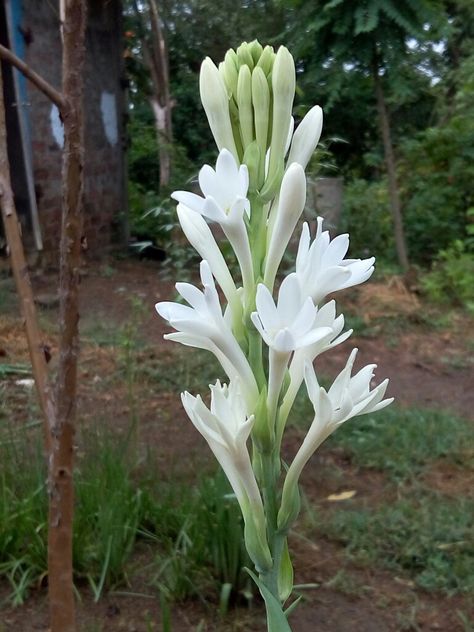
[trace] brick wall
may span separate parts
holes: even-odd
[[[123,197],[122,106],[121,71],[121,7],[118,1],[91,0],[86,41],[87,52],[85,78],[85,221],[84,232],[91,255],[106,251],[112,242],[120,233],[120,225],[124,203]],[[61,212],[61,158],[62,126],[52,105],[40,92],[30,85],[28,89],[28,98],[32,136],[33,166],[39,218],[43,236],[45,253],[52,255],[57,251]],[[23,28],[31,31],[32,40],[27,47],[26,62],[58,88],[61,82],[61,45],[59,29],[58,2],[41,0],[27,0],[23,5]]]

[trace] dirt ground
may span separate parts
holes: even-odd
[[[355,336],[318,360],[318,370],[329,377],[341,370],[352,347],[359,346],[359,363],[377,362],[377,376],[390,378],[389,394],[402,406],[447,409],[469,419],[474,419],[474,377],[472,324],[466,316],[454,315],[448,328],[428,327],[426,308],[396,280],[388,288],[386,283],[373,283],[340,299],[343,312],[358,315],[355,325],[364,335]],[[294,536],[290,548],[295,554],[296,584],[315,584],[291,619],[294,632],[394,632],[400,630],[458,632],[468,632],[456,612],[467,610],[461,597],[440,597],[417,589],[410,580],[373,568],[360,568],[347,562],[341,546],[323,539],[314,542]],[[116,369],[116,359],[110,347],[96,343],[98,339],[133,319],[132,296],[141,302],[137,333],[146,341],[141,353],[151,360],[166,357],[170,347],[161,337],[168,327],[154,314],[153,303],[174,297],[172,284],[160,275],[158,263],[112,260],[107,264],[89,265],[85,272],[81,289],[81,327],[83,334],[80,371],[81,424],[93,423],[99,409],[118,426],[129,414],[124,395],[97,387],[97,383]],[[205,445],[179,407],[177,391],[161,389],[156,396],[147,396],[141,407],[141,440],[154,443],[163,470],[169,470],[169,463],[187,463],[179,471],[179,476],[190,478],[198,465],[209,466],[210,459]],[[161,629],[159,624],[145,621],[159,621],[159,602],[144,586],[134,585],[126,590],[136,596],[115,593],[94,604],[87,590],[82,590],[78,610],[82,630],[142,632]],[[251,611],[240,609],[221,622],[199,602],[173,606],[173,632],[193,631],[203,621],[202,630],[245,630],[258,632],[265,629],[262,608],[254,604]],[[40,586],[22,608],[0,610],[0,631],[26,632],[47,629],[46,593]],[[0,353],[7,362],[24,362],[28,357],[15,304],[0,313]],[[55,360],[55,316],[54,275],[42,275],[34,279],[35,293],[40,299],[46,339],[51,349],[53,367]],[[356,489],[361,503],[386,493],[383,480],[377,471],[362,471],[348,463],[343,463],[345,488]],[[304,480],[309,498],[322,501],[332,492],[331,483],[317,476],[326,463],[339,456],[324,448],[313,460],[312,473]],[[453,476],[451,471],[433,473],[437,485],[454,494],[472,491],[472,483]],[[292,452],[294,443],[299,440],[298,430],[291,430],[285,450]],[[338,581],[342,569],[350,575],[351,581],[342,587]],[[0,604],[5,593],[7,587],[0,587]]]

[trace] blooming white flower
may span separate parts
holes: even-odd
[[[296,261],[296,273],[300,281],[303,291],[313,298],[313,300],[317,305],[329,293],[356,285],[364,282],[371,276],[374,270],[374,257],[365,260],[355,259],[344,259],[349,246],[349,238],[347,234],[340,235],[330,241],[329,231],[322,231],[323,218],[318,217],[316,237],[311,245],[309,225],[305,222],[303,226]]]
[[[299,478],[305,465],[321,443],[341,425],[352,417],[377,411],[383,409],[392,402],[393,398],[383,399],[388,383],[387,379],[370,391],[370,386],[376,364],[368,365],[363,368],[355,375],[351,376],[353,366],[358,349],[354,349],[351,353],[345,367],[337,377],[328,391],[319,385],[312,363],[307,363],[305,369],[305,380],[309,397],[313,405],[315,416],[308,432],[287,473],[283,489],[282,500],[279,516],[279,526],[286,526],[293,517],[294,509],[293,501]]]
[[[332,300],[317,310],[316,318],[313,324],[313,329],[324,328],[328,328],[329,332],[323,337],[317,340],[311,345],[298,348],[293,355],[289,368],[290,383],[282,403],[282,408],[281,413],[283,426],[287,417],[297,395],[304,377],[304,370],[305,366],[308,362],[312,364],[316,357],[327,350],[340,344],[346,340],[351,334],[352,329],[342,333],[345,321],[342,313],[336,317],[336,302]]]
[[[177,341],[185,345],[206,349],[214,353],[222,365],[230,379],[240,379],[247,405],[252,405],[258,395],[258,390],[254,376],[248,362],[223,315],[213,277],[207,261],[203,260],[200,267],[201,278],[204,289],[203,293],[190,283],[177,283],[176,288],[179,294],[188,302],[189,306],[173,302],[160,302],[155,306],[158,313],[169,322],[178,332],[165,335],[166,339]]]
[[[272,563],[266,540],[265,527],[266,523],[261,496],[252,467],[247,445],[254,421],[254,415],[248,416],[245,401],[242,395],[238,381],[231,382],[228,386],[217,381],[215,385],[210,385],[211,393],[210,411],[199,395],[195,397],[187,392],[182,394],[182,403],[191,421],[205,439],[225,473],[240,505],[245,520],[247,545],[255,563],[261,568],[269,567]]]
[[[256,305],[257,311],[251,314],[252,322],[268,346],[272,349],[282,352],[290,352],[301,347],[310,345],[332,333],[332,329],[328,327],[314,327],[317,314],[317,308],[310,297],[303,299],[301,287],[294,272],[285,278],[280,287],[276,306],[270,291],[264,284],[258,284],[256,298]]]
[[[249,182],[248,170],[246,165],[238,165],[234,157],[227,149],[223,149],[218,156],[215,170],[209,165],[204,165],[199,173],[199,184],[204,197],[185,191],[174,191],[171,197],[188,208],[213,221],[219,223],[232,246],[235,252],[241,269],[244,286],[250,287],[253,282],[253,268],[248,235],[244,220],[244,212],[250,217],[250,203],[247,197]]]

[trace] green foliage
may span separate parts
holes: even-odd
[[[430,272],[421,278],[422,289],[431,300],[443,304],[453,304],[463,307],[474,314],[474,261],[473,252],[468,251],[463,241],[455,240],[450,247],[440,252],[435,261]]]
[[[231,594],[235,599],[238,595],[250,598],[250,581],[242,569],[250,562],[244,546],[243,533],[243,522],[239,506],[223,474],[219,472],[216,477],[203,481],[201,486],[191,494],[183,488],[181,502],[174,507],[165,503],[165,507],[157,505],[148,513],[147,528],[143,535],[153,541],[158,541],[162,550],[156,558],[152,581],[169,600],[177,600],[197,596],[205,600],[211,597],[225,599],[220,608],[226,608]]]
[[[340,510],[335,512],[326,525],[330,537],[346,544],[347,553],[361,563],[370,564],[376,563],[398,573],[403,572],[408,573],[419,587],[433,591],[441,591],[449,595],[457,593],[471,594],[474,589],[474,553],[471,518],[474,507],[474,500],[465,498],[451,499],[437,495],[415,495],[383,506],[376,510]]]
[[[416,478],[425,465],[439,458],[446,458],[452,462],[467,465],[472,457],[464,450],[472,435],[472,430],[467,422],[448,412],[406,409],[400,408],[394,405],[375,415],[364,415],[346,423],[331,437],[329,445],[340,445],[347,451],[354,463],[363,466],[388,471],[395,480],[403,480]]]
[[[353,256],[360,257],[368,256],[370,254],[382,259],[390,261],[393,256],[393,242],[391,218],[387,211],[388,203],[388,194],[385,180],[370,182],[361,179],[357,179],[347,184],[344,191],[343,210],[343,230],[350,233],[350,250]]]
[[[225,610],[231,598],[241,595],[250,598],[250,580],[242,569],[250,563],[243,542],[243,526],[239,506],[223,474],[204,479],[194,488],[160,481],[152,465],[152,455],[143,470],[135,466],[123,441],[107,435],[92,434],[83,438],[83,447],[79,452],[76,473],[76,505],[73,550],[75,578],[87,580],[97,602],[107,589],[127,583],[129,574],[133,572],[133,552],[146,542],[155,558],[150,569],[151,583],[163,591],[168,600],[198,594],[204,601],[222,598],[221,608]],[[12,434],[2,427],[0,443],[0,577],[6,579],[12,589],[8,599],[15,604],[23,604],[30,588],[45,576],[47,567],[47,499],[45,463],[40,449],[31,452],[31,440],[24,432]],[[6,422],[6,409],[2,398],[0,422]]]

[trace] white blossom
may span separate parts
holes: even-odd
[[[204,288],[203,292],[191,284],[187,283],[176,283],[177,292],[188,302],[189,306],[167,301],[158,303],[155,310],[170,323],[178,332],[165,335],[166,339],[177,341],[185,345],[206,349],[215,354],[231,380],[236,378],[240,379],[247,403],[253,403],[259,392],[252,371],[248,362],[223,315],[218,295],[210,268],[206,260],[202,260],[200,268],[202,284]]]
[[[281,284],[276,305],[270,292],[264,284],[258,284],[256,295],[256,305],[257,311],[251,314],[252,322],[266,343],[270,348],[280,352],[290,352],[301,347],[312,345],[332,332],[331,327],[314,327],[318,310],[310,297],[303,299],[298,279],[294,273],[287,276]]]
[[[250,217],[250,203],[247,197],[249,182],[248,170],[246,165],[238,165],[234,157],[227,149],[223,149],[218,156],[215,170],[209,165],[204,165],[199,174],[199,184],[204,197],[185,191],[176,191],[172,193],[173,199],[212,221],[219,223],[232,246],[237,257],[241,269],[244,285],[250,287],[253,282],[253,268],[248,235],[244,219],[244,213]]]
[[[314,418],[309,430],[302,444],[288,470],[284,484],[279,519],[279,526],[287,524],[294,509],[294,500],[300,475],[305,465],[324,440],[346,421],[355,416],[375,412],[384,408],[392,402],[393,398],[383,399],[388,383],[387,379],[370,391],[370,387],[376,365],[368,365],[363,368],[355,375],[351,376],[353,366],[358,349],[354,349],[350,355],[345,367],[337,377],[328,391],[319,385],[313,366],[307,362],[305,369],[305,380],[308,394],[314,409]]]
[[[304,292],[313,298],[313,300],[317,305],[326,296],[332,292],[350,287],[364,282],[370,277],[374,270],[374,257],[365,260],[355,259],[344,259],[349,247],[349,238],[347,234],[340,235],[330,241],[329,231],[322,231],[323,218],[318,217],[316,238],[311,243],[309,227],[307,223],[303,224],[296,261],[296,273]]]

